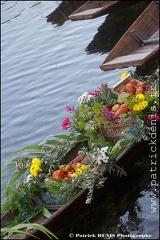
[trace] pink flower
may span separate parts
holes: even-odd
[[[89,95],[96,96],[100,94],[100,90],[95,90],[94,92],[90,92]]]
[[[72,112],[74,108],[75,107],[72,107],[66,106],[66,111],[68,112]]]
[[[155,119],[155,115],[151,115],[153,114],[149,115],[148,116],[147,120],[150,121],[154,119]]]
[[[108,87],[108,83],[103,83],[105,84],[102,84],[104,88],[107,88]]]
[[[152,114],[150,115],[148,115],[147,120],[147,122],[152,121],[150,120],[156,119],[156,121],[160,121],[160,116],[158,114],[157,116]]]
[[[70,122],[70,120],[67,116],[67,118],[65,118],[61,125],[63,129],[63,130],[67,130],[69,126]]]
[[[111,111],[111,107],[109,105],[105,105],[103,108],[104,113],[106,111]]]

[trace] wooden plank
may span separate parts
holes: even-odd
[[[109,13],[120,9],[131,5],[139,1],[88,1],[84,4],[70,15],[69,14],[68,19],[73,20],[82,20],[89,19],[101,16],[101,15]]]
[[[143,46],[132,53],[128,55],[122,56],[117,57],[110,61],[106,63],[101,66],[101,70],[112,70],[116,68],[122,68],[130,66],[140,66],[145,63],[148,59],[150,59],[156,55],[159,51],[159,45],[155,44],[148,46]]]

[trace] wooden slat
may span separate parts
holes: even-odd
[[[128,55],[122,56],[117,57],[110,61],[106,63],[101,66],[101,70],[112,70],[116,68],[122,68],[130,66],[140,66],[145,63],[148,59],[150,59],[156,55],[159,51],[159,46],[158,44],[154,44],[152,45],[147,45],[143,46],[132,53]]]
[[[68,19],[73,20],[82,20],[94,18],[102,15],[105,14],[115,11],[120,9],[131,5],[139,1],[88,1],[84,4],[70,15],[69,14]]]

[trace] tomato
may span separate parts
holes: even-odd
[[[125,103],[121,104],[120,108],[126,107],[128,104],[128,102],[123,102]]]
[[[128,93],[131,92],[135,92],[136,88],[130,83],[126,84],[126,90]]]
[[[72,170],[67,173],[67,177],[70,178],[71,174],[72,174],[76,171]]]
[[[136,88],[136,92],[139,93],[144,94],[145,92],[143,88],[139,86],[139,87]]]
[[[137,85],[137,81],[135,79],[131,79],[129,82],[131,85],[136,86]]]
[[[65,175],[62,170],[57,170],[52,173],[52,178],[57,181],[60,181],[65,178]]]
[[[120,104],[116,104],[112,107],[111,111],[115,112],[120,108]]]
[[[142,87],[143,89],[146,85],[146,83],[144,82],[139,82],[137,85],[137,87]]]
[[[129,107],[125,106],[121,108],[115,112],[115,114],[118,118],[123,114],[124,114],[128,112],[128,108]]]

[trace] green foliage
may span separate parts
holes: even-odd
[[[87,140],[90,148],[93,149],[94,146],[102,147],[104,146],[106,141],[101,132],[100,133],[102,124],[107,122],[107,121],[104,116],[103,109],[104,105],[112,106],[116,103],[118,98],[116,94],[112,92],[110,88],[105,88],[102,83],[100,89],[99,87],[100,92],[99,94],[87,100],[83,101],[83,104],[82,104],[72,111],[73,115],[70,128],[69,130],[71,134],[76,135],[77,135],[77,131],[82,137],[83,135],[83,140]]]
[[[39,230],[40,231],[45,234],[45,235],[51,239],[53,238],[58,239],[54,234],[45,227],[39,224],[31,223],[21,223],[23,224],[18,224],[12,227],[9,227],[1,228],[1,237],[4,237],[1,239],[7,239],[13,235],[11,234],[16,234],[17,238],[19,235],[19,237],[24,236],[29,236],[33,237],[37,239],[40,239],[38,238],[29,232],[30,230],[35,229]],[[23,230],[20,230],[21,229]],[[25,229],[27,230],[24,230]]]
[[[60,181],[56,181],[52,179],[54,178],[50,177],[47,177],[47,178],[44,183],[46,191],[47,191],[55,196],[56,199],[58,200],[59,204],[63,204],[64,202],[63,198],[61,197],[63,193],[61,190],[62,182]]]
[[[107,104],[111,106],[112,106],[117,103],[117,98],[118,100],[117,94],[116,94],[111,90],[112,89],[107,87],[106,89],[103,85],[102,83],[100,89],[99,87],[100,93],[100,94],[96,96],[95,97],[95,103],[99,103],[103,105],[107,105]]]
[[[135,123],[133,127],[129,128],[123,135],[123,138],[125,142],[130,141],[141,142],[142,140],[147,141],[145,140],[149,140],[149,130],[150,130],[148,126],[144,124],[144,121],[142,120],[137,116],[134,119]]]
[[[128,97],[130,96],[129,93],[125,92],[121,92],[123,93],[119,94],[118,98],[118,102],[122,102],[122,103],[127,101]]]
[[[5,189],[4,193],[5,197],[5,201],[2,206],[2,214],[4,214],[8,212],[12,213],[17,212],[17,213],[16,217],[12,220],[8,222],[8,225],[13,226],[24,221],[35,218],[35,217],[42,209],[42,207],[38,205],[37,206],[33,205],[32,199],[31,190],[29,185],[23,181],[21,181],[17,184],[12,184],[8,183]]]
[[[55,134],[56,138],[62,139],[59,141],[55,140],[46,138],[44,142],[43,141],[40,145],[34,146],[27,146],[20,149],[15,152],[17,153],[22,152],[22,154],[10,159],[3,167],[2,165],[3,173],[2,177],[3,177],[9,173],[13,172],[13,174],[10,180],[10,184],[12,184],[18,180],[21,176],[23,176],[26,171],[29,170],[30,165],[33,158],[40,158],[43,165],[44,171],[44,172],[48,173],[49,171],[51,172],[58,167],[60,163],[62,163],[65,156],[68,151],[75,146],[74,142],[72,141],[70,136],[64,135],[56,135]]]

